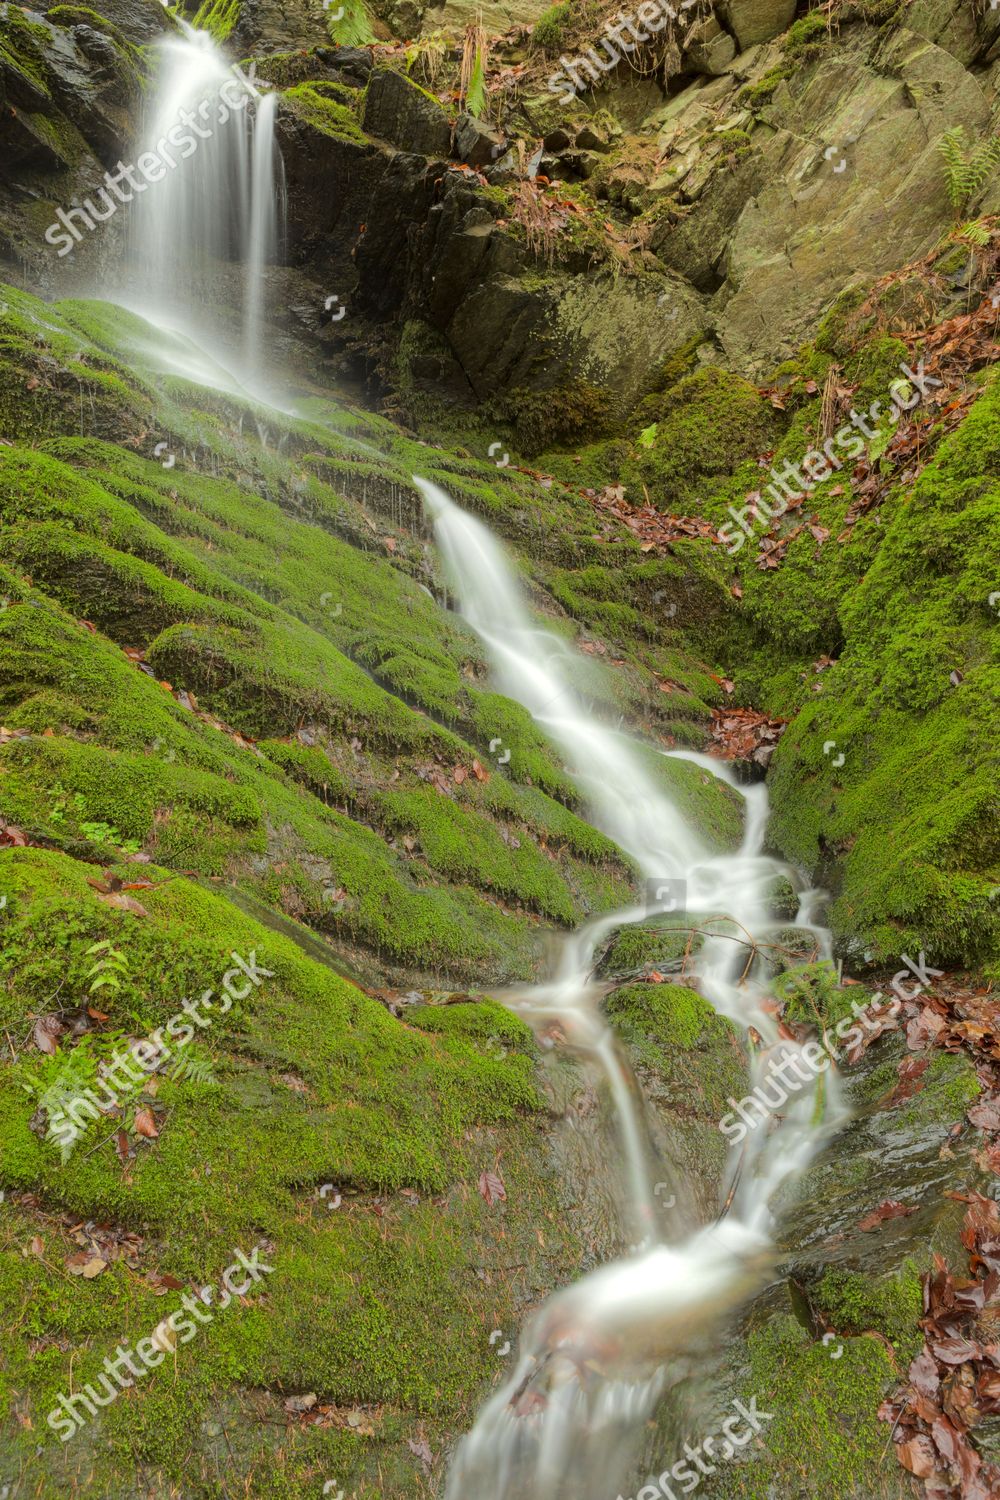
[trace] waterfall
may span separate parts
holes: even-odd
[[[249,226],[249,233],[246,243],[246,289],[244,313],[244,361],[248,372],[260,372],[263,364],[261,335],[266,303],[266,267],[275,257],[278,246],[278,196],[275,177],[276,163],[281,163],[275,135],[278,102],[276,94],[263,96],[258,103],[253,134]]]
[[[569,1045],[601,1069],[609,1087],[626,1161],[627,1212],[639,1243],[633,1251],[552,1295],[524,1329],[518,1368],[489,1400],[455,1455],[446,1500],[611,1500],[626,1477],[648,1420],[667,1384],[671,1362],[762,1284],[771,1263],[771,1200],[782,1182],[802,1172],[828,1131],[844,1115],[834,1077],[824,1073],[825,1094],[807,1087],[784,1107],[779,1127],[754,1131],[730,1167],[730,1211],[712,1226],[685,1225],[671,1244],[650,1185],[651,1152],[632,1080],[600,1011],[600,993],[592,978],[595,951],[612,929],[667,909],[656,897],[661,880],[685,880],[688,919],[712,927],[692,964],[697,983],[716,1008],[743,1027],[754,1026],[764,1042],[757,1070],[768,1053],[802,1050],[780,1037],[768,1006],[769,974],[755,947],[779,926],[767,914],[767,887],[789,868],[763,854],[768,805],[764,786],[741,788],[727,767],[695,753],[673,752],[728,783],[745,800],[745,833],[736,854],[711,855],[647,767],[649,748],[596,720],[572,685],[583,659],[530,616],[514,569],[493,535],[436,486],[418,478],[450,581],[463,614],[484,643],[500,688],[525,706],[565,756],[595,822],[631,856],[652,892],[646,905],[607,915],[566,939],[554,979],[515,993],[510,1002],[539,1032],[556,1017]],[[822,955],[830,956],[829,935],[811,917],[818,893],[805,892],[795,924],[812,932]]]
[[[231,64],[209,36],[180,21],[181,32],[159,42],[160,64],[155,90],[143,124],[140,163],[155,156],[163,172],[153,163],[145,182],[135,173],[136,199],[130,211],[129,250],[133,307],[154,322],[190,335],[222,364],[235,365],[242,383],[250,389],[265,387],[262,334],[266,305],[266,272],[280,252],[284,217],[284,177],[276,136],[277,97],[258,92],[251,67],[247,75]],[[237,307],[243,320],[239,338],[228,337],[230,353],[219,352],[224,327],[212,308]]]

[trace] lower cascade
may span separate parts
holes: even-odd
[[[571,684],[583,661],[529,616],[512,565],[484,524],[460,510],[437,485],[418,479],[460,608],[485,644],[500,683],[560,746],[589,802],[594,822],[631,854],[646,878],[649,904],[607,915],[566,940],[554,979],[508,998],[538,1033],[556,1021],[575,1050],[601,1071],[608,1087],[625,1162],[623,1210],[638,1242],[628,1254],[554,1295],[524,1329],[518,1368],[487,1404],[456,1456],[447,1487],[449,1500],[476,1493],[486,1500],[538,1500],[554,1494],[604,1500],[620,1484],[644,1427],[684,1351],[765,1280],[772,1264],[770,1200],[783,1181],[802,1172],[843,1111],[835,1081],[826,1076],[825,1098],[804,1090],[775,1130],[731,1160],[732,1194],[717,1223],[697,1227],[682,1211],[664,1217],[650,1181],[652,1157],[635,1088],[600,1012],[598,989],[592,978],[595,950],[614,928],[663,912],[668,894],[685,891],[684,916],[694,927],[707,920],[713,929],[695,962],[698,982],[717,1009],[763,1038],[756,1065],[761,1077],[774,1057],[796,1052],[762,1004],[771,978],[755,946],[780,929],[766,914],[767,885],[790,870],[762,853],[767,821],[766,791],[760,786],[747,789],[744,845],[734,857],[711,857],[642,763],[637,742],[594,721]],[[811,918],[818,892],[806,891],[794,922],[812,933],[823,956],[830,956],[830,935]],[[706,756],[687,757],[737,787],[729,772]]]

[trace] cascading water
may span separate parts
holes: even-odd
[[[629,1472],[646,1423],[667,1383],[667,1367],[691,1342],[762,1283],[770,1263],[771,1199],[782,1181],[801,1172],[841,1110],[834,1078],[826,1073],[822,1098],[809,1088],[784,1106],[780,1127],[755,1131],[730,1169],[730,1210],[713,1226],[687,1229],[686,1237],[671,1245],[650,1187],[650,1148],[631,1079],[602,1018],[592,972],[596,949],[612,929],[666,909],[655,893],[664,880],[687,881],[686,919],[710,929],[694,962],[695,981],[720,1012],[764,1038],[756,1069],[773,1053],[799,1049],[781,1039],[767,1004],[769,976],[756,951],[777,925],[767,917],[766,889],[787,868],[762,853],[768,811],[764,786],[741,789],[728,769],[704,756],[675,752],[729,783],[744,797],[746,820],[742,847],[735,855],[712,856],[681,816],[647,765],[648,747],[595,721],[569,683],[582,662],[568,646],[529,617],[518,581],[499,544],[483,524],[459,509],[439,487],[418,479],[462,613],[483,640],[501,688],[524,706],[564,753],[596,823],[633,858],[654,896],[646,905],[606,916],[567,938],[554,979],[511,996],[511,1003],[540,1031],[556,1018],[571,1047],[600,1066],[608,1082],[626,1155],[628,1202],[638,1249],[557,1293],[536,1313],[524,1331],[518,1369],[486,1405],[456,1454],[446,1493],[452,1500],[611,1500]],[[822,955],[829,956],[829,935],[811,917],[818,893],[806,892],[795,925],[810,930]]]
[[[200,313],[197,327],[190,326],[195,297],[239,307],[243,328],[235,359],[241,382],[250,390],[266,388],[262,335],[266,301],[266,269],[277,258],[284,226],[284,175],[276,138],[277,95],[261,95],[251,77],[232,67],[210,36],[180,21],[181,32],[160,43],[160,68],[156,90],[142,130],[144,151],[154,154],[163,166],[160,178],[142,183],[130,208],[129,257],[136,288],[141,289],[141,305],[132,291],[131,301],[146,318],[196,339],[199,347],[212,346],[219,336],[210,319]],[[234,364],[233,354],[211,351],[221,365]],[[202,373],[184,367],[184,352],[180,353],[181,373]]]

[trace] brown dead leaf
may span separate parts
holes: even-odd
[[[101,900],[106,905],[129,912],[139,917],[148,917],[148,911],[136,900],[122,891],[112,891],[107,893],[98,892],[97,899]]]
[[[904,1204],[896,1200],[886,1200],[862,1220],[857,1227],[863,1232],[870,1232],[876,1229],[884,1222],[893,1218],[907,1216],[916,1212],[916,1207]]]
[[[33,1031],[33,1038],[37,1047],[43,1052],[49,1055],[54,1055],[58,1049],[58,1040],[64,1029],[62,1024],[55,1016],[43,1016],[36,1021]]]
[[[498,1201],[506,1201],[507,1196],[505,1187],[499,1175],[491,1171],[483,1171],[479,1179],[479,1191],[488,1205],[492,1206]]]
[[[148,1108],[141,1108],[136,1113],[133,1125],[137,1134],[148,1139],[158,1138],[159,1133],[152,1110]]]
[[[314,1393],[309,1393],[304,1395],[288,1397],[284,1402],[285,1410],[291,1414],[301,1414],[309,1411],[316,1406],[319,1397]]]
[[[94,1279],[107,1268],[108,1263],[103,1257],[84,1250],[71,1255],[66,1261],[66,1269],[72,1275],[79,1275],[88,1280]]]

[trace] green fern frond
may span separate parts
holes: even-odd
[[[972,146],[967,140],[964,127],[958,125],[944,132],[937,142],[937,149],[944,162],[946,191],[957,219],[963,210],[980,192],[1000,162],[1000,137],[991,137]]]
[[[477,118],[482,118],[486,111],[488,97],[485,80],[485,58],[482,49],[477,49],[465,101],[466,107],[470,114]]]
[[[992,235],[992,231],[987,223],[980,219],[973,219],[957,227],[952,238],[963,241],[977,248],[984,248],[989,245]]]
[[[330,38],[341,46],[352,47],[368,45],[375,40],[371,19],[364,0],[332,0],[327,6],[327,27]]]
[[[467,26],[464,44],[460,88],[460,94],[465,109],[476,118],[484,118],[487,110],[488,96],[486,77],[489,55],[487,36],[480,21],[473,21]]]
[[[187,1051],[166,1068],[166,1075],[172,1082],[191,1082],[206,1085],[213,1085],[217,1083],[210,1061],[199,1056],[195,1053]]]

